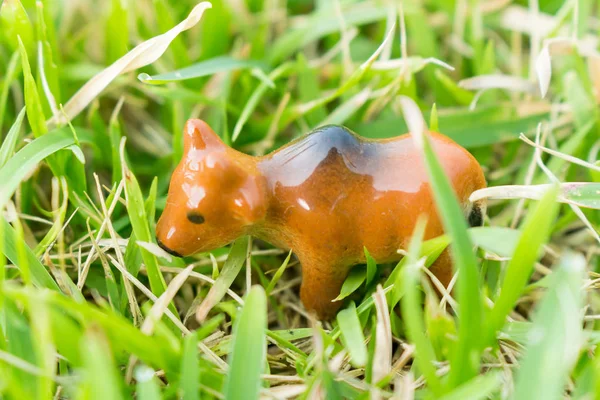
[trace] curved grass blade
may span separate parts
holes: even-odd
[[[36,139],[23,148],[12,157],[0,170],[0,211],[18,187],[21,182],[37,165],[41,161],[50,155],[60,150],[75,144],[75,140],[72,134],[65,129],[58,129]]]
[[[252,286],[238,320],[236,321],[233,332],[234,341],[230,361],[230,367],[224,389],[225,399],[230,400],[249,400],[258,399],[261,385],[261,374],[264,368],[266,360],[267,299],[262,286]]]
[[[195,6],[185,20],[181,22],[170,30],[162,34],[141,43],[134,48],[129,52],[92,78],[83,86],[79,90],[64,106],[64,113],[54,117],[48,122],[54,125],[59,124],[63,124],[77,116],[88,105],[116,78],[122,74],[145,66],[154,62],[165,52],[169,45],[180,33],[193,27],[199,22],[205,10],[212,7],[210,2],[202,2]]]
[[[148,84],[157,85],[164,84],[175,81],[179,81],[197,78],[212,75],[216,73],[244,69],[260,68],[264,69],[265,65],[259,61],[255,60],[242,60],[227,56],[217,57],[197,63],[185,68],[163,74],[151,75],[144,73],[138,75],[138,79],[142,82]]]

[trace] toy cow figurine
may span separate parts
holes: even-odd
[[[365,262],[364,246],[379,264],[401,259],[397,249],[406,248],[419,214],[429,215],[424,239],[436,237],[443,233],[422,158],[409,135],[383,140],[363,139],[342,126],[327,126],[319,128],[264,157],[252,157],[226,146],[205,122],[194,119],[187,122],[184,134],[184,157],[174,172],[170,184],[166,206],[156,228],[159,246],[175,256],[185,256],[222,247],[243,235],[252,235],[279,247],[293,250],[302,265],[301,299],[307,309],[323,320],[333,317],[341,304],[332,300],[338,295],[351,266]],[[429,131],[428,136],[450,180],[471,225],[481,225],[483,207],[468,201],[469,195],[486,184],[480,165],[470,153],[445,136]],[[430,269],[444,285],[448,285],[452,275],[451,259],[445,251]]]

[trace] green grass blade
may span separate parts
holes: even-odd
[[[190,66],[175,71],[151,76],[145,73],[139,74],[138,78],[141,82],[154,85],[166,84],[166,83],[191,79],[212,75],[221,72],[257,68],[265,69],[265,65],[259,61],[255,60],[244,60],[238,59],[228,56],[220,56],[194,64]]]
[[[335,14],[334,5],[330,3],[325,3],[329,5],[329,9],[316,11],[310,16],[308,21],[301,28],[290,30],[284,35],[278,37],[271,47],[268,56],[269,62],[272,64],[283,60],[309,43],[329,34],[338,32],[340,28],[338,18],[331,18]],[[342,13],[342,17],[348,27],[353,26],[359,26],[385,19],[388,13],[388,8],[369,3],[360,4],[358,1],[350,8]],[[409,8],[412,3],[407,3],[404,7]]]
[[[49,313],[52,331],[52,335],[57,352],[67,358],[72,366],[78,368],[83,365],[82,358],[83,354],[80,352],[79,345],[83,336],[83,328],[77,323],[72,318],[62,311],[52,307],[45,307]]]
[[[20,55],[19,51],[15,51],[11,57],[6,70],[3,77],[3,82],[2,89],[0,93],[0,132],[1,132],[4,122],[4,118],[7,107],[6,106],[10,89],[13,82],[17,78],[21,67],[20,62]],[[0,133],[0,138],[2,136]]]
[[[239,6],[224,0],[211,1],[212,6],[211,10],[210,17],[205,19],[200,26],[198,46],[202,49],[202,59],[208,59],[229,52],[235,42],[235,36],[231,35],[232,28],[241,22],[237,19],[241,16],[235,11]],[[257,49],[255,43],[251,41],[250,45],[253,49],[250,55],[254,55]]]
[[[443,388],[439,379],[436,374],[435,360],[435,353],[432,345],[425,333],[425,327],[419,292],[420,273],[419,269],[418,258],[425,229],[425,220],[420,219],[415,228],[409,247],[408,260],[402,271],[403,278],[402,282],[404,289],[404,297],[401,304],[402,308],[402,312],[405,322],[407,335],[410,340],[415,346],[416,357],[415,361],[419,369],[423,374],[432,393],[438,398],[443,392]]]
[[[121,164],[123,178],[125,179],[125,190],[127,207],[127,211],[130,218],[131,225],[137,241],[151,243],[155,242],[149,227],[145,209],[145,205],[141,190],[136,177],[129,169],[125,157],[125,140],[121,141]],[[144,248],[140,247],[139,250],[145,265],[152,292],[158,297],[166,291],[166,283],[160,270],[156,256]],[[174,305],[170,302],[169,309],[177,316],[177,312]]]
[[[454,99],[458,103],[462,105],[469,105],[473,101],[474,95],[473,93],[467,90],[462,88],[448,75],[443,71],[438,69],[434,71],[434,76],[438,84],[448,92]],[[430,129],[434,130],[433,127]]]
[[[332,301],[340,301],[350,295],[354,292],[365,282],[366,276],[366,272],[365,267],[359,266],[351,269],[351,270],[344,282],[340,291],[340,294]]]
[[[288,254],[288,255],[284,261],[281,265],[277,270],[272,279],[269,283],[268,287],[266,289],[267,297],[270,294],[281,277],[286,269],[292,254],[292,250]]]
[[[113,313],[108,309],[101,309],[88,303],[77,301],[62,294],[51,292],[32,291],[19,287],[5,285],[4,292],[8,298],[21,301],[46,302],[53,308],[86,326],[92,324],[100,326],[110,340],[112,347],[118,352],[125,351],[134,355],[147,364],[158,369],[163,369],[169,373],[175,373],[179,370],[178,355],[171,346],[155,337],[145,335],[129,321],[122,316]]]
[[[596,107],[593,106],[592,94],[587,85],[582,80],[580,75],[576,71],[572,70],[564,74],[563,79],[564,92],[567,102],[571,107],[576,126],[582,128],[591,121],[597,121],[599,116],[599,112]]]
[[[493,226],[495,227],[475,227],[468,230],[471,240],[476,246],[496,255],[503,257],[511,257],[514,253],[521,235],[520,231],[515,229]]]
[[[245,300],[244,306],[238,319],[235,324],[233,332],[234,342],[230,362],[230,367],[224,389],[225,399],[230,400],[249,400],[258,399],[261,386],[261,374],[264,369],[266,358],[267,299],[263,288],[259,286],[253,286]]]
[[[22,240],[17,240],[14,242],[16,249],[15,251],[16,255],[16,264],[20,272],[20,276],[25,286],[28,287],[32,284],[32,274],[29,263],[29,259],[28,254],[29,248],[24,239],[25,237],[24,229],[21,220],[17,218],[13,221],[15,232],[16,232],[15,237]]]
[[[110,139],[110,143],[112,167],[112,182],[119,182],[122,178],[122,171],[119,150],[120,141],[122,136],[121,130],[121,126],[117,114],[113,114],[111,118],[109,123],[108,134]]]
[[[368,59],[362,64],[342,83],[329,95],[314,99],[307,103],[298,105],[291,110],[290,114],[286,116],[280,124],[280,129],[284,128],[290,123],[301,116],[324,106],[328,103],[349,92],[349,90],[356,86],[371,69],[372,65],[379,56],[391,38],[394,30],[390,30],[386,35],[383,41]]]
[[[472,244],[467,231],[467,224],[462,208],[459,204],[451,184],[431,145],[427,135],[423,133],[424,122],[418,108],[414,102],[408,98],[403,97],[404,114],[411,127],[413,138],[418,145],[422,147],[427,172],[437,208],[446,234],[451,238],[452,243],[450,250],[454,264],[454,268],[459,271],[456,290],[459,307],[459,320],[458,343],[451,359],[450,386],[456,387],[477,375],[479,369],[481,350],[480,338],[473,337],[472,332],[479,330],[484,323],[483,318],[482,296],[479,289],[480,276],[477,263]],[[423,124],[418,126],[418,118]]]
[[[16,230],[3,218],[0,218],[0,224],[2,224],[2,233],[4,241],[2,250],[5,256],[16,266],[20,266],[19,259],[19,248],[24,249],[27,262],[33,283],[40,287],[43,287],[55,290],[61,292],[57,284],[46,269],[36,257],[32,250],[25,243],[22,237],[19,237]]]
[[[391,287],[388,297],[388,303],[392,309],[404,295],[404,286],[402,282],[403,277],[401,271],[408,259],[403,258],[395,267],[390,275],[384,284],[385,288]],[[450,240],[447,235],[443,235],[436,238],[428,240],[422,243],[419,257],[426,257],[425,266],[430,267],[433,263],[450,243]]]
[[[509,103],[501,106],[486,107],[479,110],[471,111],[467,108],[459,108],[448,114],[438,115],[438,122],[443,128],[443,133],[462,146],[468,148],[477,148],[492,144],[518,140],[520,133],[533,133],[540,121],[548,117],[548,113],[542,113],[520,117],[515,116],[516,111],[511,109]],[[389,138],[407,132],[406,123],[399,117],[388,117],[370,122],[360,124],[353,127],[360,136],[371,138]],[[485,127],[485,135],[481,134],[482,127]]]
[[[7,0],[2,3],[0,7],[0,25],[2,28],[2,39],[6,40],[12,49],[13,50],[17,50],[19,46],[19,36],[28,52],[33,52],[34,42],[34,33],[33,28],[26,11],[20,0]]]
[[[565,183],[561,185],[561,200],[578,206],[593,209],[600,210],[600,183]]]
[[[490,372],[486,374],[478,376],[460,386],[451,392],[439,398],[439,400],[460,400],[467,399],[471,400],[488,399],[495,392],[499,389],[502,384],[501,374],[497,372]]]
[[[148,222],[151,232],[151,234],[155,236],[155,231],[154,226],[156,219],[155,220],[156,207],[157,185],[157,179],[155,176],[151,184],[149,191],[148,197],[146,198],[144,206],[146,214],[148,217]]]
[[[204,322],[201,327],[194,332],[197,337],[197,341],[200,341],[204,339],[214,332],[225,319],[225,314],[221,313]]]
[[[130,7],[134,11],[134,3],[121,0],[110,0],[110,11],[108,16],[105,20],[105,26],[106,60],[106,64],[109,65],[127,53],[129,45],[128,12]]]
[[[135,377],[137,382],[136,386],[137,392],[137,397],[141,400],[159,400],[163,398],[161,394],[159,385],[153,369],[147,366],[143,365],[136,368]]]
[[[239,273],[245,262],[248,249],[248,244],[249,238],[246,236],[237,240],[232,244],[226,261],[218,278],[203,301],[198,308],[196,317],[199,321],[203,321],[206,317],[211,309],[221,300]]]
[[[341,334],[342,340],[346,349],[349,351],[352,363],[356,367],[365,367],[367,360],[367,349],[362,327],[360,323],[354,302],[350,302],[349,306],[338,313],[336,317]]]
[[[48,131],[42,106],[35,81],[32,75],[26,49],[19,37],[19,47],[23,73],[24,77],[24,94],[27,111],[27,117],[32,130],[35,136],[39,137],[43,135]]]
[[[371,93],[371,89],[367,88],[361,91],[341,104],[329,113],[325,119],[319,122],[316,126],[332,125],[342,125],[349,119],[356,114],[357,110],[364,106],[364,105],[368,100]]]
[[[524,356],[517,373],[514,400],[535,398],[546,399],[562,399],[570,372],[579,355],[580,347],[583,343],[582,338],[582,317],[581,308],[584,293],[581,289],[584,277],[586,261],[581,254],[567,252],[561,257],[558,268],[552,275],[552,282],[544,297],[538,306],[533,318],[534,327],[530,335]]]
[[[2,309],[3,334],[6,338],[3,350],[15,357],[35,366],[37,360],[33,343],[33,330],[19,306],[11,299],[6,298],[3,302]],[[24,398],[29,399],[35,398],[36,391],[37,387],[36,382],[37,376],[19,368],[13,368],[8,366],[10,380],[16,380],[18,384],[14,391]],[[28,300],[26,298],[23,303],[27,304]]]
[[[303,54],[299,53],[297,57],[298,79],[298,100],[304,103],[323,97],[319,86],[319,80],[318,71],[309,67],[306,57]],[[316,108],[304,116],[310,126],[315,126],[320,121],[324,120],[328,114],[324,108]]]
[[[80,349],[82,354],[86,385],[88,389],[88,395],[91,400],[101,400],[110,399],[117,400],[122,399],[121,382],[109,344],[104,335],[97,331],[89,330],[83,339]]]
[[[259,102],[269,87],[269,83],[262,81],[253,92],[243,109],[241,114],[234,127],[231,141],[235,142],[242,130],[244,126],[257,106]],[[290,63],[284,63],[269,73],[268,78],[270,81],[274,81],[289,71],[294,65]]]
[[[25,106],[19,113],[15,121],[11,127],[6,137],[2,143],[0,149],[0,170],[8,161],[13,154],[15,150],[19,136],[23,119],[25,115]]]
[[[29,314],[33,329],[33,343],[37,358],[37,362],[42,373],[38,378],[38,398],[44,399],[52,393],[53,383],[50,377],[52,376],[56,368],[56,362],[55,358],[56,350],[52,340],[50,321],[50,314],[48,308],[43,304],[33,304],[29,303]]]
[[[429,126],[430,130],[435,132],[439,132],[439,123],[437,109],[436,105],[434,102],[430,115],[430,119]]]
[[[427,138],[424,145],[424,154],[437,208],[441,215],[444,229],[453,242],[450,249],[455,266],[459,273],[456,290],[460,310],[458,343],[452,359],[450,378],[452,386],[457,386],[475,376],[478,371],[480,351],[480,344],[477,339],[473,338],[471,333],[481,326],[483,318],[482,300],[479,285],[479,272],[471,241],[468,235],[466,220],[451,185]]]
[[[179,391],[180,395],[183,400],[199,400],[199,379],[200,373],[198,355],[198,336],[195,332],[185,337],[184,341],[183,356],[181,360],[181,369],[179,385]]]
[[[41,161],[50,155],[76,143],[71,133],[64,129],[58,129],[34,140],[15,154],[0,170],[0,211],[18,187],[21,182],[37,165]]]
[[[534,209],[529,213],[522,230],[521,236],[511,260],[507,266],[499,295],[489,315],[487,325],[486,344],[495,339],[496,333],[501,330],[507,316],[513,308],[522,293],[533,270],[535,262],[539,255],[541,247],[549,238],[553,223],[558,213],[559,205],[556,201],[558,187],[546,193],[540,202],[534,205]]]
[[[7,259],[5,255],[5,233],[4,231],[5,227],[5,223],[0,223],[0,287],[2,287],[6,278],[7,270],[6,269]],[[2,349],[3,340],[2,339],[2,330],[1,328],[2,324],[0,323],[0,345],[0,349]],[[3,303],[3,298],[4,297],[0,296],[0,310],[2,309]],[[1,323],[2,321],[0,316],[0,318]]]
[[[65,179],[58,180],[57,190],[62,189],[62,193],[63,197],[62,202],[57,209],[54,210],[54,223],[50,229],[34,249],[34,252],[37,257],[41,257],[51,244],[53,244],[56,239],[63,228],[63,224],[65,220],[68,203],[68,189]]]
[[[158,32],[165,32],[167,31],[176,24],[176,22],[173,16],[173,7],[165,0],[153,0],[154,8],[154,12],[157,22]],[[169,54],[172,54],[177,67],[182,67],[190,64],[190,57],[188,53],[188,49],[181,36],[177,36],[171,43],[169,50]],[[211,10],[211,15],[213,15],[215,5],[213,1],[213,10]],[[211,22],[212,18],[207,20]],[[206,21],[205,19],[203,26],[205,25]],[[203,45],[202,48],[204,50]]]
[[[36,2],[36,29],[38,50],[38,76],[41,78],[42,71],[47,85],[46,92],[43,85],[39,84],[38,89],[40,93],[46,93],[45,97],[49,97],[47,92],[51,93],[54,105],[61,104],[60,97],[59,67],[56,63],[57,57],[57,45],[55,37],[54,26],[52,17],[45,6],[43,2]],[[42,56],[42,60],[39,59],[40,51]],[[44,109],[50,111],[49,106]],[[51,100],[47,98],[49,104]]]
[[[375,277],[375,276],[377,272],[377,265],[375,260],[370,254],[367,248],[365,247],[363,248],[366,260],[367,267],[366,282],[367,287]]]

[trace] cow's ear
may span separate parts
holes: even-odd
[[[219,146],[224,146],[223,142],[207,123],[199,119],[189,119],[186,123],[184,130],[184,151],[187,152],[192,148],[199,149],[204,149],[208,147]]]

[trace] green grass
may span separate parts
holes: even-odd
[[[600,397],[600,298],[597,291],[600,268],[600,73],[597,49],[587,44],[599,39],[600,1],[489,1],[279,0],[215,0],[205,12],[193,2],[158,0],[66,1],[3,0],[0,13],[0,399],[186,399],[320,398],[515,399],[587,399]],[[344,124],[368,139],[398,136],[424,121],[467,148],[482,164],[490,190],[478,194],[489,198],[485,227],[468,229],[444,172],[426,140],[422,148],[435,199],[447,235],[423,242],[423,225],[417,225],[406,257],[395,265],[378,265],[365,248],[367,264],[353,268],[338,299],[344,304],[335,320],[318,323],[306,315],[299,299],[300,267],[291,253],[245,237],[224,248],[182,259],[169,258],[155,246],[155,223],[164,207],[171,172],[182,156],[182,128],[187,118],[203,118],[230,145],[249,154],[266,154],[324,123]],[[454,291],[443,296],[435,289],[425,270],[449,243],[457,273]]]

